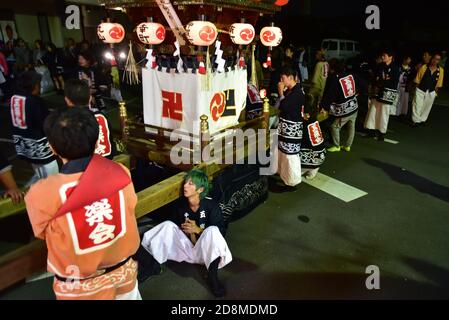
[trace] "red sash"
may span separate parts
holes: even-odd
[[[70,194],[70,195],[57,212],[53,219],[55,219],[66,214],[105,198],[107,198],[121,190],[131,183],[131,179],[122,167],[114,162],[98,155],[94,155],[85,171],[82,175],[77,185]]]

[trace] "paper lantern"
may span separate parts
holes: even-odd
[[[108,23],[101,23],[97,28],[97,34],[100,40],[101,40],[105,43],[113,44],[115,43],[119,43],[124,39],[125,35],[125,31],[122,25],[121,25],[117,23],[112,23],[106,22]]]
[[[287,4],[288,4],[289,0],[277,0],[275,3],[276,6],[283,6]]]
[[[234,44],[241,45],[247,45],[251,43],[254,39],[255,37],[255,31],[254,27],[250,24],[242,23],[235,23],[231,25],[230,30],[230,37]]]
[[[260,35],[260,39],[262,43],[264,46],[275,47],[279,45],[281,43],[282,39],[282,32],[280,28],[271,26],[269,27],[265,27],[261,30]]]
[[[139,39],[142,43],[152,45],[156,45],[160,44],[165,40],[166,32],[164,26],[159,23],[149,22],[145,22],[140,24],[136,28],[136,32]]]
[[[208,46],[212,45],[218,36],[218,32],[216,27],[213,23],[205,21],[193,21],[188,24],[186,28],[187,36],[188,40],[194,45],[199,46]]]

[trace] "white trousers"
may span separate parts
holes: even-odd
[[[187,236],[177,225],[170,221],[166,221],[154,227],[145,233],[141,244],[160,264],[164,263],[168,260],[206,265],[207,269],[213,261],[220,257],[221,259],[218,267],[222,268],[232,261],[232,256],[227,244],[217,226],[211,226],[205,229],[194,246]]]
[[[138,283],[136,280],[136,284],[133,290],[127,293],[119,295],[116,296],[115,300],[142,300],[138,287]]]
[[[408,111],[409,97],[409,92],[406,92],[406,88],[402,87],[400,87],[399,90],[399,95],[397,104],[396,109],[396,113],[394,114],[398,116],[403,115],[407,115]]]
[[[365,121],[365,129],[378,130],[383,134],[386,134],[387,132],[388,125],[390,113],[390,105],[382,103],[375,99],[369,99],[369,109]]]
[[[56,160],[53,161],[47,164],[31,164],[34,171],[34,174],[30,180],[26,183],[26,187],[30,186],[36,182],[41,179],[44,179],[51,175],[56,174],[60,171],[59,170],[58,164]]]
[[[414,123],[421,123],[427,121],[429,115],[431,111],[436,95],[435,91],[431,92],[427,91],[425,92],[417,88],[413,102],[413,106],[412,119]]]
[[[272,158],[275,163],[272,166],[272,168],[277,171],[272,174],[278,174],[283,181],[285,185],[290,186],[295,186],[301,183],[302,179],[301,175],[301,159],[300,154],[292,155],[283,154],[276,146],[273,151],[274,153]]]

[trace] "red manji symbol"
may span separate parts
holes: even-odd
[[[66,215],[75,251],[79,255],[88,253],[106,248],[114,243],[126,233],[126,224],[124,195],[122,190],[111,195],[85,206],[71,212]],[[62,202],[64,203],[76,186],[78,182],[62,185],[61,192]]]
[[[124,30],[121,28],[117,26],[115,26],[110,29],[109,34],[113,39],[117,40],[121,39],[124,35]]]
[[[156,32],[156,37],[160,40],[164,40],[165,38],[165,32],[166,32],[164,27],[159,27]]]
[[[308,125],[308,129],[310,140],[312,144],[312,146],[316,146],[321,144],[324,141],[320,127],[318,122],[311,123],[313,124]]]
[[[221,93],[216,93],[213,97],[210,104],[210,108],[211,116],[214,121],[218,121],[219,119],[222,115],[225,110],[226,104],[225,93],[223,92],[219,92]]]
[[[252,29],[246,28],[247,29],[243,29],[240,33],[240,36],[242,40],[247,41],[252,41],[255,35]]]
[[[269,30],[265,31],[262,35],[263,39],[267,42],[272,42],[276,39],[276,35],[272,31]]]
[[[21,129],[27,129],[26,119],[25,106],[26,98],[22,96],[13,96],[10,101],[12,121],[14,126]]]
[[[346,98],[354,96],[356,94],[355,83],[354,79],[352,75],[349,75],[349,76],[342,78],[339,81],[341,86],[344,93],[344,97]]]
[[[98,114],[99,115],[95,115],[97,121],[99,125],[99,137],[95,151],[96,154],[100,155],[105,157],[110,155],[112,151],[111,141],[110,143],[109,137],[110,131],[109,133],[108,123],[104,115]]]
[[[215,30],[211,27],[209,26],[205,26],[200,30],[199,35],[200,39],[206,42],[208,42],[214,40],[216,36]]]
[[[162,91],[163,109],[162,117],[171,119],[179,121],[183,120],[182,94],[173,92]]]

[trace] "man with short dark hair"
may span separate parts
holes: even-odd
[[[142,240],[140,249],[136,255],[139,265],[139,281],[145,281],[149,276],[161,273],[160,264],[164,263],[169,260],[199,264],[205,264],[208,270],[208,283],[213,294],[217,297],[222,297],[225,293],[225,288],[218,279],[217,271],[232,261],[232,256],[224,237],[225,230],[221,210],[218,203],[207,197],[209,189],[209,183],[207,175],[199,170],[191,170],[185,177],[183,189],[184,197],[178,205],[170,221],[163,222],[145,233]]]
[[[301,143],[303,135],[303,126],[304,106],[305,100],[304,93],[300,85],[296,81],[296,71],[289,67],[284,67],[281,71],[280,83],[278,83],[279,103],[280,115],[279,113],[278,135],[279,139],[278,143],[278,147],[273,150],[274,163],[273,167],[279,175],[286,186],[293,187],[301,183],[302,178],[301,161]]]
[[[330,152],[338,152],[342,149],[349,152],[351,149],[355,134],[355,127],[358,110],[358,106],[356,84],[356,76],[346,70],[344,61],[333,58],[329,61],[330,69],[330,75],[327,81],[326,88],[320,106],[325,113],[327,112],[335,118],[331,126],[331,133],[333,146],[326,150]],[[340,135],[341,129],[348,124],[348,136],[345,143],[341,144]]]
[[[399,66],[394,61],[394,56],[393,51],[385,50],[382,55],[382,63],[377,71],[375,78],[375,85],[377,93],[374,98],[370,99],[368,112],[365,121],[365,128],[372,131],[370,135],[376,134],[379,141],[383,141],[388,129],[389,118],[393,104],[397,103],[398,93],[398,88],[400,73]]]
[[[39,179],[45,178],[52,174],[58,173],[58,164],[51,150],[47,139],[43,130],[43,123],[49,112],[40,96],[40,89],[41,75],[34,71],[26,71],[20,75],[17,80],[18,88],[15,95],[11,98],[10,107],[12,123],[12,133],[17,155],[30,163],[34,170],[34,175],[27,184],[27,186],[35,182]]]
[[[45,121],[44,129],[52,149],[63,163],[60,173],[38,182],[31,187],[25,199],[28,214],[36,237],[45,240],[48,248],[47,270],[55,275],[53,287],[57,299],[109,299],[126,300],[141,299],[136,282],[137,272],[137,263],[131,259],[139,247],[139,237],[135,215],[137,199],[129,172],[124,166],[94,154],[99,132],[97,120],[89,111],[83,108],[71,108],[50,114]]]
[[[70,79],[65,83],[65,102],[68,107],[78,107],[87,108],[92,111],[99,125],[99,136],[97,146],[95,153],[112,160],[116,153],[116,149],[112,139],[112,135],[108,121],[105,115],[100,110],[93,111],[90,108],[92,98],[90,94],[90,90],[88,82],[84,80]]]
[[[413,126],[417,126],[419,124],[424,124],[427,120],[431,110],[439,89],[443,86],[444,70],[439,64],[441,60],[441,55],[437,53],[433,55],[430,63],[422,66],[419,70],[417,75],[414,81],[417,86],[413,103],[413,109],[412,116]]]

